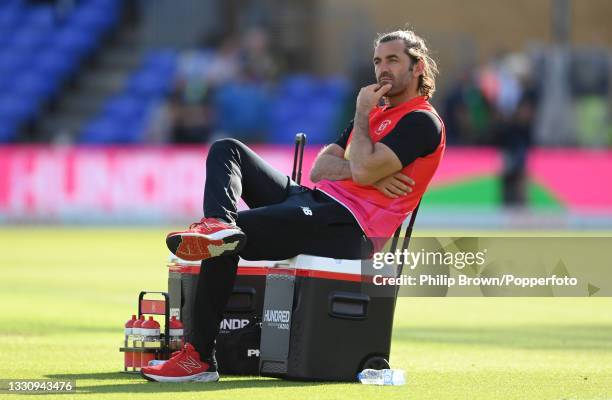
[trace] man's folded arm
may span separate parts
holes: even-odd
[[[352,143],[349,152],[349,157],[351,161],[351,169],[354,181],[363,185],[371,184],[402,169],[420,157],[424,157],[436,150],[441,140],[442,125],[440,121],[434,114],[424,111],[415,111],[404,116],[396,125],[391,132],[378,142],[373,144],[367,132],[368,127],[364,121],[360,121],[359,126],[355,125]]]
[[[369,135],[369,122],[367,116],[356,115],[352,141],[349,150],[350,167],[352,174],[352,178],[355,183],[362,185],[370,185],[381,179],[399,171],[403,168],[402,163],[394,151],[390,149],[387,145],[380,143],[373,143]]]
[[[316,158],[310,173],[310,180],[314,183],[324,179],[333,180],[339,180],[350,179],[352,175],[349,161],[344,159],[344,149],[339,145],[334,143],[323,148]]]

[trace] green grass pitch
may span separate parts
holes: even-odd
[[[135,310],[137,293],[142,289],[165,290],[167,275],[165,264],[167,253],[164,244],[165,229],[58,228],[0,228],[0,379],[36,379],[77,380],[77,393],[49,395],[44,398],[115,399],[278,399],[566,399],[612,399],[612,298],[403,298],[398,301],[393,336],[391,365],[407,371],[407,385],[399,387],[374,387],[357,384],[293,382],[267,378],[222,376],[220,383],[157,384],[117,372],[122,368],[122,355],[117,351],[122,339],[122,325]],[[0,398],[41,398],[34,395],[14,396],[0,393]]]

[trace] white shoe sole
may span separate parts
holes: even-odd
[[[238,234],[243,234],[242,230],[236,229],[225,229],[213,233],[213,234],[206,235],[198,233],[182,233],[181,236],[187,236],[201,237],[210,240],[220,240],[233,235]]]
[[[149,374],[142,373],[143,375],[152,380],[163,383],[182,382],[215,382],[219,380],[219,376],[218,372],[204,372],[197,374],[188,376],[180,377],[174,377],[160,376]]]
[[[178,257],[184,260],[191,261],[197,261],[213,257],[238,253],[244,246],[246,242],[246,235],[239,229],[225,229],[209,235],[193,232],[179,232],[167,236],[166,241],[169,250]]]

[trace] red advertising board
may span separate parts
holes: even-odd
[[[31,221],[50,222],[80,221],[121,222],[166,222],[194,220],[201,216],[207,146],[171,147],[97,147],[2,146],[0,150],[0,219],[11,222]],[[612,151],[560,150],[536,149],[529,158],[529,175],[539,184],[547,188],[568,210],[577,209],[612,210]],[[437,187],[454,184],[476,176],[497,175],[501,167],[501,157],[494,148],[449,148],[432,186]],[[291,146],[256,146],[254,150],[275,167],[289,174],[292,166],[293,150]],[[311,164],[319,149],[313,147],[306,150],[304,157],[304,184],[311,186],[308,176]]]

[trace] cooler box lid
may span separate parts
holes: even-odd
[[[328,279],[333,279],[358,282],[363,280],[362,271],[362,260],[336,259],[302,254],[287,260],[275,261],[265,260],[251,261],[240,258],[238,266],[238,274],[245,275],[265,275],[271,273],[288,274],[305,277]],[[171,271],[195,274],[199,273],[201,261],[189,261],[183,260],[171,254],[169,258],[168,266]]]
[[[238,275],[266,275],[268,270],[269,269],[275,267],[289,268],[290,264],[290,260],[276,261],[263,260],[255,261],[250,261],[240,258],[238,266]],[[201,263],[201,261],[189,261],[181,259],[171,253],[170,254],[168,260],[167,266],[171,272],[178,272],[186,274],[199,274]]]

